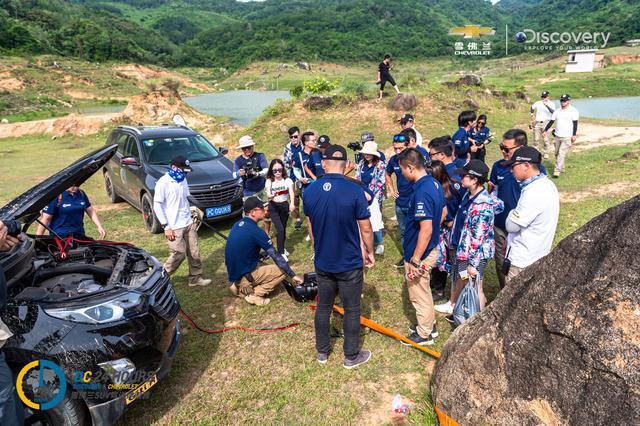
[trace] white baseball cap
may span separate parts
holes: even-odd
[[[373,155],[379,158],[380,157],[380,153],[378,151],[378,147],[376,142],[370,141],[366,141],[368,142],[365,142],[361,151],[360,150],[360,154],[368,154]]]
[[[247,147],[253,146],[256,144],[255,143],[251,136],[247,135],[243,136],[239,139],[239,144],[238,149],[241,149]]]

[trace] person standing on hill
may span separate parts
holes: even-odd
[[[476,112],[472,110],[467,110],[460,113],[458,117],[458,121],[459,129],[453,134],[452,139],[454,145],[456,158],[455,162],[458,167],[461,167],[468,162],[470,158],[470,154],[475,153],[478,149],[474,141],[470,136],[471,129],[475,126],[477,117]]]
[[[533,148],[540,149],[540,142],[542,138],[544,140],[543,145],[544,159],[548,159],[551,148],[548,134],[544,136],[546,126],[551,119],[552,115],[555,111],[555,106],[551,100],[548,90],[541,93],[541,99],[533,104],[530,111],[531,117],[531,121],[530,128],[533,130],[534,138]]]
[[[578,110],[570,105],[571,98],[569,94],[563,94],[560,99],[561,108],[555,110],[550,120],[545,128],[544,136],[546,136],[549,129],[556,123],[555,134],[555,164],[553,178],[558,178],[563,171],[564,173],[565,158],[570,149],[571,145],[575,142],[577,133],[579,114]]]
[[[295,219],[295,230],[301,230],[301,221],[299,209],[301,195],[300,188],[295,183],[297,179],[293,169],[298,168],[298,175],[301,174],[300,170],[301,166],[298,163],[298,153],[301,153],[303,149],[300,139],[300,129],[296,126],[292,126],[288,131],[289,143],[284,147],[282,159],[286,167],[286,173],[294,183],[294,198],[289,202],[293,203],[293,209],[292,214]]]
[[[392,85],[398,94],[400,93],[399,89],[396,83],[394,78],[390,75],[391,63],[391,57],[388,53],[383,57],[383,61],[379,64],[377,76],[376,84],[380,84],[379,99],[382,99],[385,85],[388,81]]]

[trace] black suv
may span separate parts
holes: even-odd
[[[228,151],[224,148],[216,149],[205,137],[185,126],[119,126],[110,133],[106,145],[117,144],[119,149],[103,170],[107,194],[112,202],[117,202],[123,199],[142,212],[145,225],[149,232],[158,233],[163,230],[153,211],[153,195],[156,182],[167,171],[171,159],[179,155],[185,156],[190,162],[193,170],[187,177],[191,194],[198,208],[204,212],[204,219],[210,221],[239,215],[242,211],[242,180],[233,177],[233,163],[223,155]]]
[[[0,263],[7,278],[7,308],[2,314],[2,320],[14,334],[2,348],[8,362],[18,377],[18,392],[27,406],[28,424],[113,424],[130,404],[134,402],[168,373],[180,342],[179,304],[170,280],[159,261],[148,253],[130,244],[99,241],[58,240],[50,236],[35,237],[26,233],[30,225],[38,218],[43,207],[72,184],[80,184],[99,171],[114,154],[118,146],[114,145],[97,150],[35,186],[0,209],[0,220],[16,220],[22,223],[22,241],[9,252],[0,254]]]

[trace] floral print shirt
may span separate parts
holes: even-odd
[[[386,163],[381,159],[374,165],[370,167],[364,159],[358,163],[356,170],[356,178],[366,184],[370,190],[378,200],[380,204],[384,201],[386,189],[386,177],[385,175]]]

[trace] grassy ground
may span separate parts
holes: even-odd
[[[435,418],[430,402],[429,379],[435,361],[422,353],[376,333],[364,334],[364,346],[374,351],[372,362],[351,372],[340,367],[342,359],[341,339],[335,342],[335,351],[326,366],[315,363],[312,315],[306,305],[293,302],[283,291],[275,295],[271,304],[263,308],[250,306],[241,300],[229,296],[226,289],[226,272],[223,261],[224,241],[204,228],[199,234],[206,275],[215,281],[210,287],[193,289],[186,286],[186,265],[180,268],[173,279],[182,307],[198,322],[205,326],[240,325],[255,327],[269,327],[296,322],[303,323],[297,329],[278,333],[257,334],[232,331],[224,334],[206,335],[184,326],[184,338],[170,376],[156,388],[150,399],[135,406],[122,420],[122,424],[161,423],[236,424],[240,423],[289,424],[391,423],[391,399],[397,392],[415,404],[408,419],[415,424],[434,424]],[[640,152],[640,142],[631,145],[596,149],[569,156],[566,174],[556,182],[562,192],[586,191],[585,197],[576,202],[562,204],[556,243],[604,210],[637,193],[640,174],[637,163]],[[7,201],[90,150],[103,145],[106,133],[87,138],[65,137],[52,141],[46,135],[0,141],[0,204]],[[392,266],[399,256],[397,224],[391,220],[393,205],[387,201],[383,207],[388,226],[385,231],[386,253],[367,275],[362,313],[386,326],[403,333],[415,318],[401,284],[402,276]],[[97,208],[111,239],[135,242],[162,260],[169,254],[162,236],[145,233],[140,213],[125,204],[108,205],[101,176],[95,176],[83,186]],[[311,250],[303,232],[294,232],[290,225],[288,246],[295,271],[312,271]],[[320,114],[318,118],[300,117],[297,122],[329,131],[338,129],[341,124]],[[276,153],[283,142],[280,135],[265,130],[261,140],[270,154]],[[439,314],[438,323],[440,334],[434,349],[441,350],[451,331]],[[497,292],[496,278],[490,267],[486,285],[489,298],[493,299]],[[489,159],[496,159],[498,155],[496,145],[490,146]],[[231,221],[217,225],[225,234],[232,225]],[[501,126],[508,127],[508,117],[494,118]],[[596,192],[598,186],[607,186],[611,191]],[[95,235],[95,228],[89,224],[87,233]],[[374,123],[359,123],[363,128]]]

